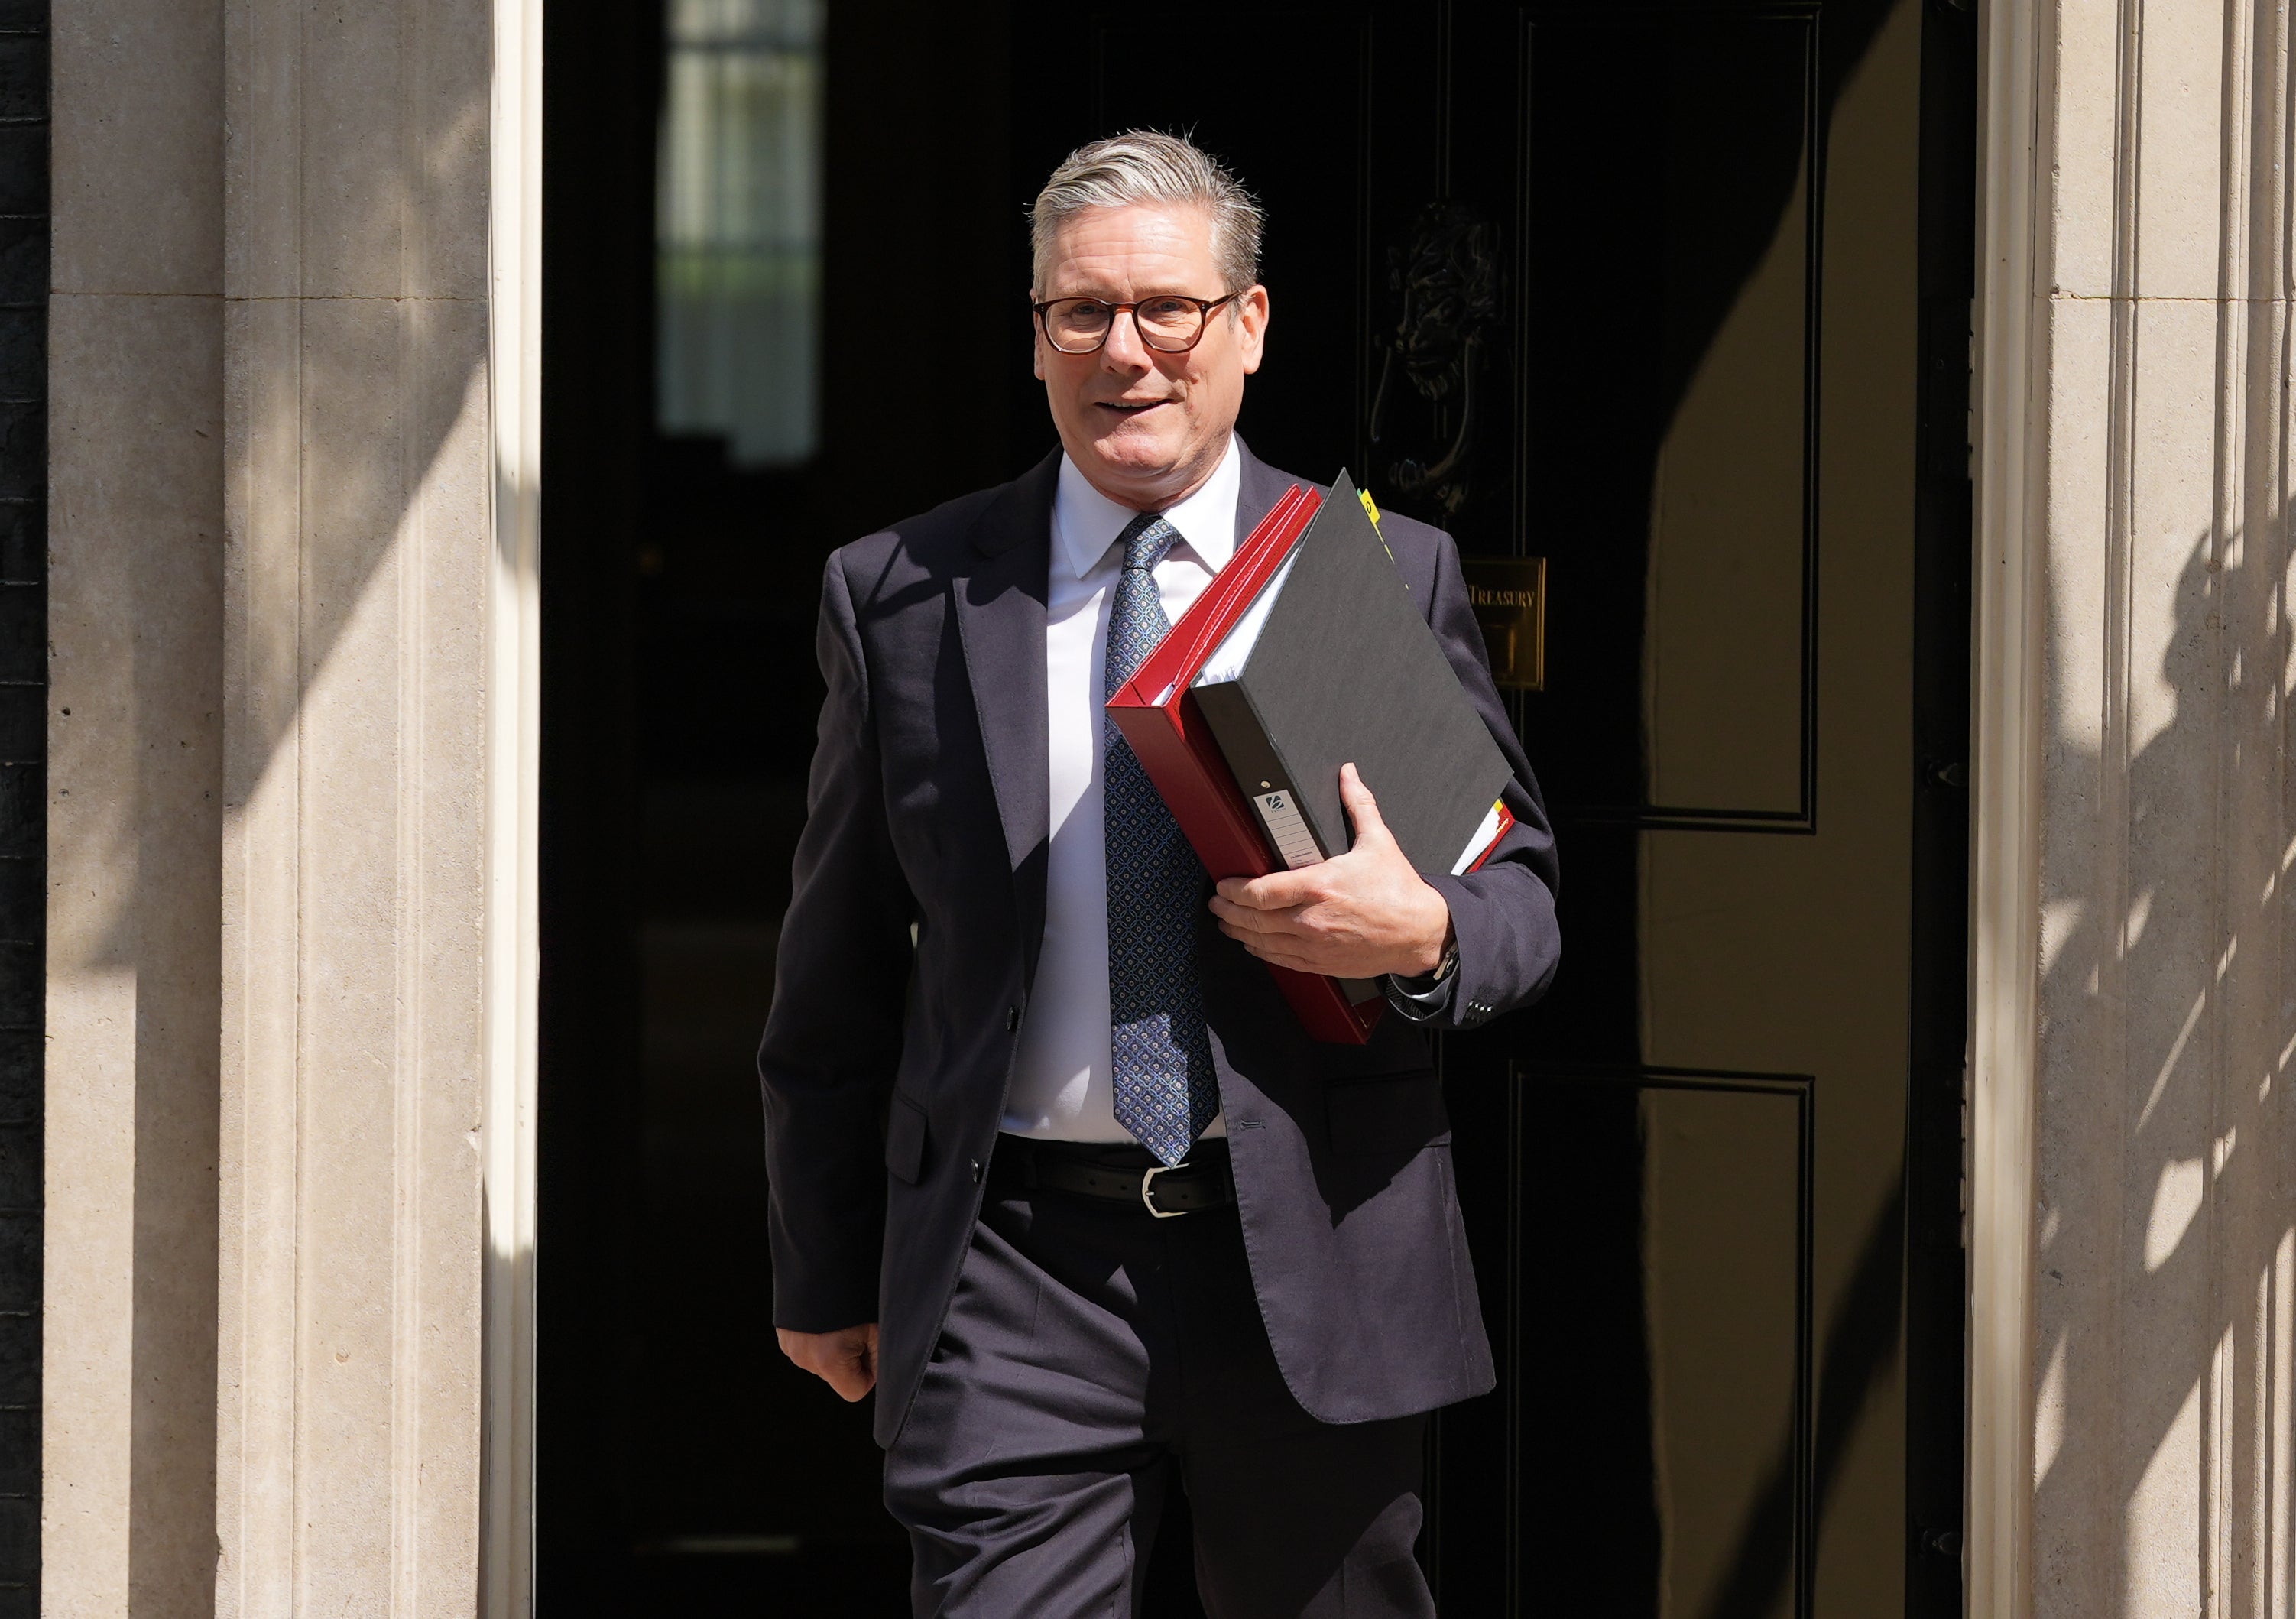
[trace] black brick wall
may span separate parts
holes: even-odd
[[[45,825],[46,298],[49,281],[49,0],[0,0],[0,1619],[32,1619],[38,1610],[42,1239],[44,924]]]

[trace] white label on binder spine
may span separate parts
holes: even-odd
[[[1289,868],[1295,869],[1319,862],[1323,858],[1290,793],[1278,791],[1256,795],[1252,801],[1275,849]]]

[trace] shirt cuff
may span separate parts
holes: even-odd
[[[1396,974],[1386,975],[1382,982],[1388,1004],[1405,1020],[1416,1023],[1432,1022],[1447,1014],[1453,1002],[1459,975],[1455,963],[1450,971],[1439,976],[1407,977]]]

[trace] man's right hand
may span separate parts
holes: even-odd
[[[875,1385],[877,1370],[878,1325],[872,1323],[824,1333],[806,1333],[785,1328],[776,1329],[781,1349],[797,1366],[823,1378],[847,1401],[857,1401]]]

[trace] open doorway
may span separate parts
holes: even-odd
[[[881,1508],[866,1418],[784,1364],[772,1343],[754,1044],[765,1014],[818,699],[812,622],[825,554],[877,525],[1018,473],[1054,445],[1028,361],[1024,206],[1052,162],[1083,138],[1131,123],[1192,128],[1267,201],[1274,341],[1241,426],[1264,459],[1321,477],[1346,461],[1384,504],[1447,523],[1472,561],[1545,556],[1553,598],[1546,686],[1514,700],[1563,848],[1566,966],[1546,1007],[1447,1048],[1443,1060],[1502,1388],[1438,1425],[1426,1557],[1451,1612],[1872,1615],[1957,1612],[1961,1291],[1956,1216],[1969,498],[1962,435],[1970,251],[1972,20],[1947,0],[1666,6],[1361,4],[1233,7],[1187,74],[1137,73],[1130,13],[898,0],[658,0],[553,15],[545,103],[545,719],[538,1577],[552,1614],[902,1612],[906,1552]],[[1186,1614],[1185,1540],[1173,1538],[1158,1604]],[[1601,1548],[1569,1594],[1556,1587],[1555,1544]]]

